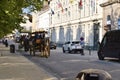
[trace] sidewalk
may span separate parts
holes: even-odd
[[[33,63],[23,56],[16,52],[17,53],[10,53],[9,48],[10,47],[6,47],[0,43],[0,80],[59,80],[57,79],[53,76],[48,73],[44,70]]]

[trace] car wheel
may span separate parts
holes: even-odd
[[[99,60],[104,60],[104,55],[100,53],[98,53],[98,56]]]
[[[71,53],[71,51],[69,47],[68,49],[68,53]]]
[[[119,55],[118,61],[120,62],[120,52]]]
[[[82,48],[80,52],[82,56],[83,54],[84,56],[84,50]]]
[[[63,49],[62,47],[63,53],[65,53],[64,47]]]
[[[53,48],[56,49],[56,47]]]

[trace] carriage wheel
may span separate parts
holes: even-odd
[[[30,45],[30,55],[32,55],[32,49]]]
[[[33,56],[35,56],[35,46],[33,46]]]
[[[30,51],[30,55],[32,55],[33,47],[31,44],[29,50]]]
[[[43,57],[44,57],[44,45],[42,43],[40,49],[41,49],[41,53],[40,56]]]

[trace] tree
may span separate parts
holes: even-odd
[[[22,11],[24,7],[25,8],[29,7],[29,11],[31,12],[35,10],[41,10],[41,9],[43,5],[43,0],[0,0],[0,38],[4,36],[9,33],[10,33],[15,29],[19,29],[17,30],[21,29],[20,27],[20,23],[23,22],[24,22],[23,17],[20,15],[24,13]]]

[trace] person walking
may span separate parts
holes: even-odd
[[[29,49],[29,37],[26,35],[24,39],[24,50],[26,53]]]
[[[82,47],[83,49],[84,47],[85,42],[84,41],[84,37],[80,37],[80,43]]]
[[[84,41],[84,37],[80,37],[80,44],[82,48],[82,52],[81,50],[82,55],[84,55],[84,46],[85,42]]]
[[[13,53],[15,53],[15,49],[16,49],[14,40],[12,39],[14,38],[9,38],[8,40],[8,44],[10,48],[10,52]]]
[[[8,41],[9,40],[5,39],[5,46],[8,47]]]

